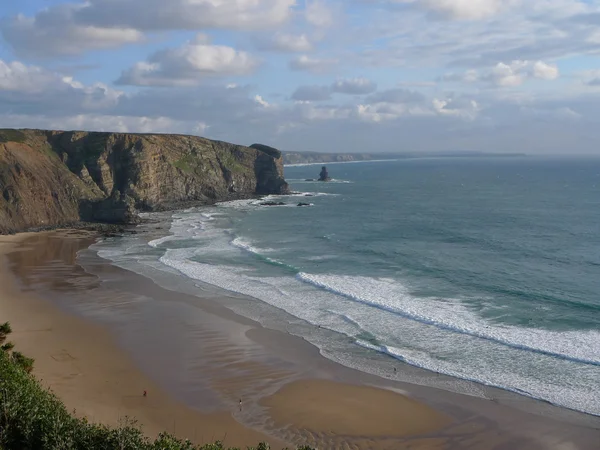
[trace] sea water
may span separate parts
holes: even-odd
[[[455,377],[509,390],[583,412],[600,415],[600,159],[552,158],[486,158],[419,159],[327,165],[332,182],[305,181],[318,176],[319,165],[286,167],[286,176],[295,195],[267,199],[285,202],[286,206],[262,206],[258,200],[236,201],[169,214],[167,230],[149,240],[138,237],[110,239],[95,246],[100,255],[132,270],[150,266],[168,276],[183,276],[246,296],[264,307],[258,319],[267,324],[280,310],[304,323],[343,335],[350,355],[357,349],[383,354],[415,366]],[[333,359],[345,349],[327,350],[327,343],[312,341]],[[359,361],[346,358],[343,363],[361,368]],[[309,340],[311,331],[300,331]]]

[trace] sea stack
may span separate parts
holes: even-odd
[[[326,166],[322,166],[318,181],[331,181],[331,179],[329,176]]]

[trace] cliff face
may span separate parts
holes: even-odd
[[[24,130],[0,130],[0,234],[37,227],[65,225],[82,220],[128,223],[136,220],[135,210],[145,211],[171,209],[191,203],[206,204],[233,199],[246,198],[259,194],[286,194],[289,188],[283,177],[283,161],[279,153],[190,136]]]

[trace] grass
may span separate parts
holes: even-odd
[[[207,170],[202,164],[196,153],[191,152],[185,155],[171,164],[185,173],[193,173],[200,175]],[[242,165],[233,154],[226,150],[218,152],[218,159],[221,165],[234,173],[239,173],[245,171],[247,168]]]
[[[179,439],[167,433],[163,433],[153,441],[144,435],[134,420],[125,418],[117,428],[91,423],[70,413],[58,397],[52,392],[42,387],[32,374],[33,360],[15,352],[11,343],[5,343],[7,337],[12,331],[9,324],[0,325],[0,370],[0,450],[111,450],[226,450],[221,442],[198,446],[186,440]],[[270,450],[269,444],[261,443],[254,447],[250,447],[246,450]],[[313,450],[308,447],[303,447],[298,450]]]
[[[17,142],[22,143],[26,141],[26,136],[23,132],[13,129],[0,129],[0,143],[7,142]]]
[[[242,172],[247,169],[241,164],[239,162],[235,155],[231,153],[226,150],[224,150],[220,157],[220,161],[222,165],[234,173],[238,173]]]
[[[181,158],[177,160],[172,163],[175,167],[187,173],[193,173],[195,169],[197,163],[193,154],[186,154]]]

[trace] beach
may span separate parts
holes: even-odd
[[[223,294],[198,287],[197,296],[163,288],[148,278],[114,266],[87,249],[97,239],[93,233],[73,230],[0,236],[0,321],[9,321],[14,331],[11,337],[18,350],[35,359],[34,374],[63,400],[67,407],[90,420],[113,425],[133,416],[151,437],[165,430],[200,444],[222,439],[226,445],[245,446],[268,440],[273,449],[308,444],[319,448],[428,449],[470,448],[475,449],[595,449],[600,441],[600,418],[571,411],[494,388],[485,388],[485,398],[448,392],[444,390],[385,379],[342,366],[322,356],[314,345],[291,334],[263,327],[257,322],[234,313],[219,300]],[[415,376],[444,377],[396,362],[388,370],[412,372]]]

